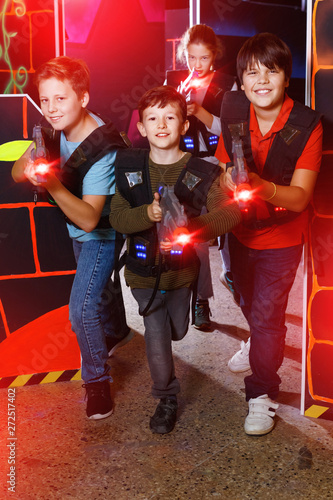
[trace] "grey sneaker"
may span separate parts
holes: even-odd
[[[210,330],[211,326],[210,315],[210,311],[209,304],[208,300],[203,300],[199,299],[196,301],[195,308],[195,320],[194,327],[200,330]]]
[[[177,418],[177,407],[178,409],[177,400],[175,397],[165,397],[167,398],[162,398],[156,408],[154,415],[150,419],[150,428],[154,433],[165,434],[171,432],[174,428]]]
[[[239,373],[244,372],[251,369],[249,359],[250,341],[250,337],[247,342],[241,341],[241,349],[237,352],[234,355],[228,362],[228,369],[234,373]]]

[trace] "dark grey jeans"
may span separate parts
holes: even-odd
[[[190,308],[191,288],[182,288],[177,290],[167,291],[158,291],[152,304],[147,314],[144,318],[146,351],[152,382],[152,396],[158,399],[179,393],[180,389],[179,382],[176,378],[172,353],[172,340],[180,340],[184,337],[188,330]],[[149,300],[153,291],[152,289],[137,289],[132,289],[132,294],[138,303],[140,311],[143,311]]]

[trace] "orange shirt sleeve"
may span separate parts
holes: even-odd
[[[222,133],[219,138],[219,140],[217,148],[215,153],[215,157],[221,162],[223,163],[227,163],[231,161],[225,148],[224,141],[222,135]]]

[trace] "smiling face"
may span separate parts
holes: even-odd
[[[198,78],[204,78],[208,76],[212,73],[212,66],[214,62],[215,57],[212,51],[205,45],[201,43],[193,43],[188,46],[185,54],[186,58],[187,65],[190,71],[195,70],[198,74]]]
[[[137,123],[139,131],[143,137],[147,137],[150,144],[151,149],[166,150],[178,149],[179,147],[180,136],[185,134],[190,123],[186,120],[184,123],[178,104],[174,103],[171,103],[162,108],[157,105],[151,106],[143,110],[142,117],[142,122]]]
[[[62,130],[68,135],[75,129],[80,127],[82,121],[85,114],[85,109],[89,101],[89,96],[88,92],[83,93],[81,98],[76,94],[68,80],[61,81],[54,77],[40,81],[39,87],[39,94],[42,111],[46,119],[52,126],[56,130]]]
[[[243,73],[243,83],[241,87],[244,91],[247,97],[253,104],[254,108],[256,111],[261,109],[279,112],[282,106],[284,99],[286,86],[287,88],[289,84],[289,80],[286,78],[284,70],[277,68],[270,69],[259,62],[253,62]]]

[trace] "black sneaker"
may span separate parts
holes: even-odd
[[[195,306],[195,318],[194,327],[201,330],[208,330],[211,328],[210,313],[209,303],[208,300],[205,300],[197,299]]]
[[[161,399],[156,409],[154,415],[150,419],[150,428],[154,433],[165,434],[171,432],[174,428],[176,422],[177,416],[177,410],[178,406],[177,403],[177,399],[168,397]]]
[[[106,381],[83,384],[83,386],[86,390],[86,397],[87,401],[86,414],[89,419],[97,420],[105,418],[111,415],[113,411],[112,399],[111,398],[109,382],[106,379]]]
[[[106,336],[106,342],[108,353],[109,358],[113,355],[117,348],[121,347],[128,343],[133,337],[135,332],[131,329],[129,329],[129,331],[124,337],[120,338],[108,336]]]

